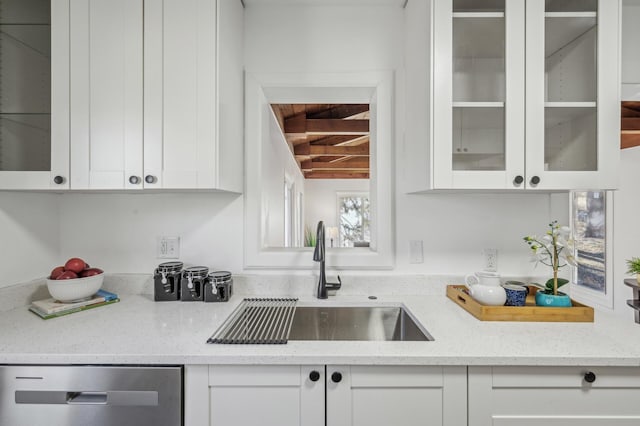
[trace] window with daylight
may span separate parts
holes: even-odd
[[[295,240],[295,220],[296,216],[294,200],[294,184],[286,179],[285,178],[284,187],[284,247],[292,247]]]
[[[370,202],[368,193],[355,193],[350,194],[338,194],[339,242],[339,247],[369,247],[370,241]]]
[[[612,230],[608,223],[610,216],[607,193],[603,191],[573,191],[571,198],[572,222],[572,230],[575,243],[575,256],[577,264],[573,271],[572,295],[577,292],[585,298],[605,306],[612,304],[611,274],[608,269],[610,258],[607,248]]]

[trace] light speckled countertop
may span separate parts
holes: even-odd
[[[114,278],[104,287],[120,292],[121,303],[45,321],[28,311],[24,305],[0,312],[0,363],[79,364],[273,364],[464,365],[541,365],[640,366],[640,326],[606,312],[596,311],[594,323],[538,323],[480,322],[444,296],[443,278],[431,283],[431,291],[418,291],[419,295],[378,294],[378,300],[372,301],[366,297],[373,290],[367,287],[361,297],[346,291],[323,302],[308,295],[308,283],[304,284],[302,294],[296,294],[302,304],[350,305],[359,304],[405,305],[436,340],[432,342],[313,342],[291,341],[285,345],[214,345],[205,343],[207,339],[227,317],[242,299],[242,295],[236,293],[228,303],[153,302],[153,296],[144,292],[144,286],[148,291],[148,278],[138,280],[138,293],[125,291],[122,283]],[[285,286],[275,291],[271,287],[269,296],[281,296]],[[242,284],[237,290],[253,289],[252,285]],[[410,291],[415,283],[405,283],[404,291]]]

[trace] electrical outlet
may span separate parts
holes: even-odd
[[[498,264],[498,249],[483,249],[484,261],[484,270],[489,271],[496,272]]]
[[[423,240],[409,240],[409,264],[419,264],[424,262],[423,249]]]
[[[180,237],[159,236],[157,239],[157,245],[156,250],[157,254],[157,258],[166,259],[178,259],[180,255]]]

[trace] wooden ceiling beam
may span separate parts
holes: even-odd
[[[328,170],[364,170],[368,171],[370,166],[368,158],[359,157],[359,158],[353,160],[333,162],[324,161],[308,160],[301,163],[301,168],[303,171]]]
[[[287,137],[301,134],[322,135],[364,135],[369,133],[369,120],[362,120],[356,119],[352,120],[334,119],[308,119],[305,114],[299,114],[284,120],[284,132]]]
[[[366,112],[370,109],[368,104],[341,104],[339,105],[333,106],[325,110],[312,113],[308,113],[308,118],[315,119],[327,118],[342,119],[350,117]]]
[[[357,156],[361,157],[364,156],[369,157],[369,144],[365,144],[356,146],[330,146],[316,145],[302,144],[294,147],[295,155],[318,156],[325,156],[329,155],[334,156]]]
[[[633,147],[640,146],[640,131],[622,131],[621,136],[621,149],[631,148]]]
[[[351,172],[321,171],[313,171],[311,172],[305,172],[304,175],[306,179],[369,179],[371,175],[367,172]]]

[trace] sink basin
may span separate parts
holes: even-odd
[[[400,306],[391,307],[387,306],[354,306],[350,307],[340,306],[325,307],[309,306],[297,306],[289,335],[289,340],[325,340],[348,341],[430,341],[434,340],[424,328],[413,317],[408,310]]]

